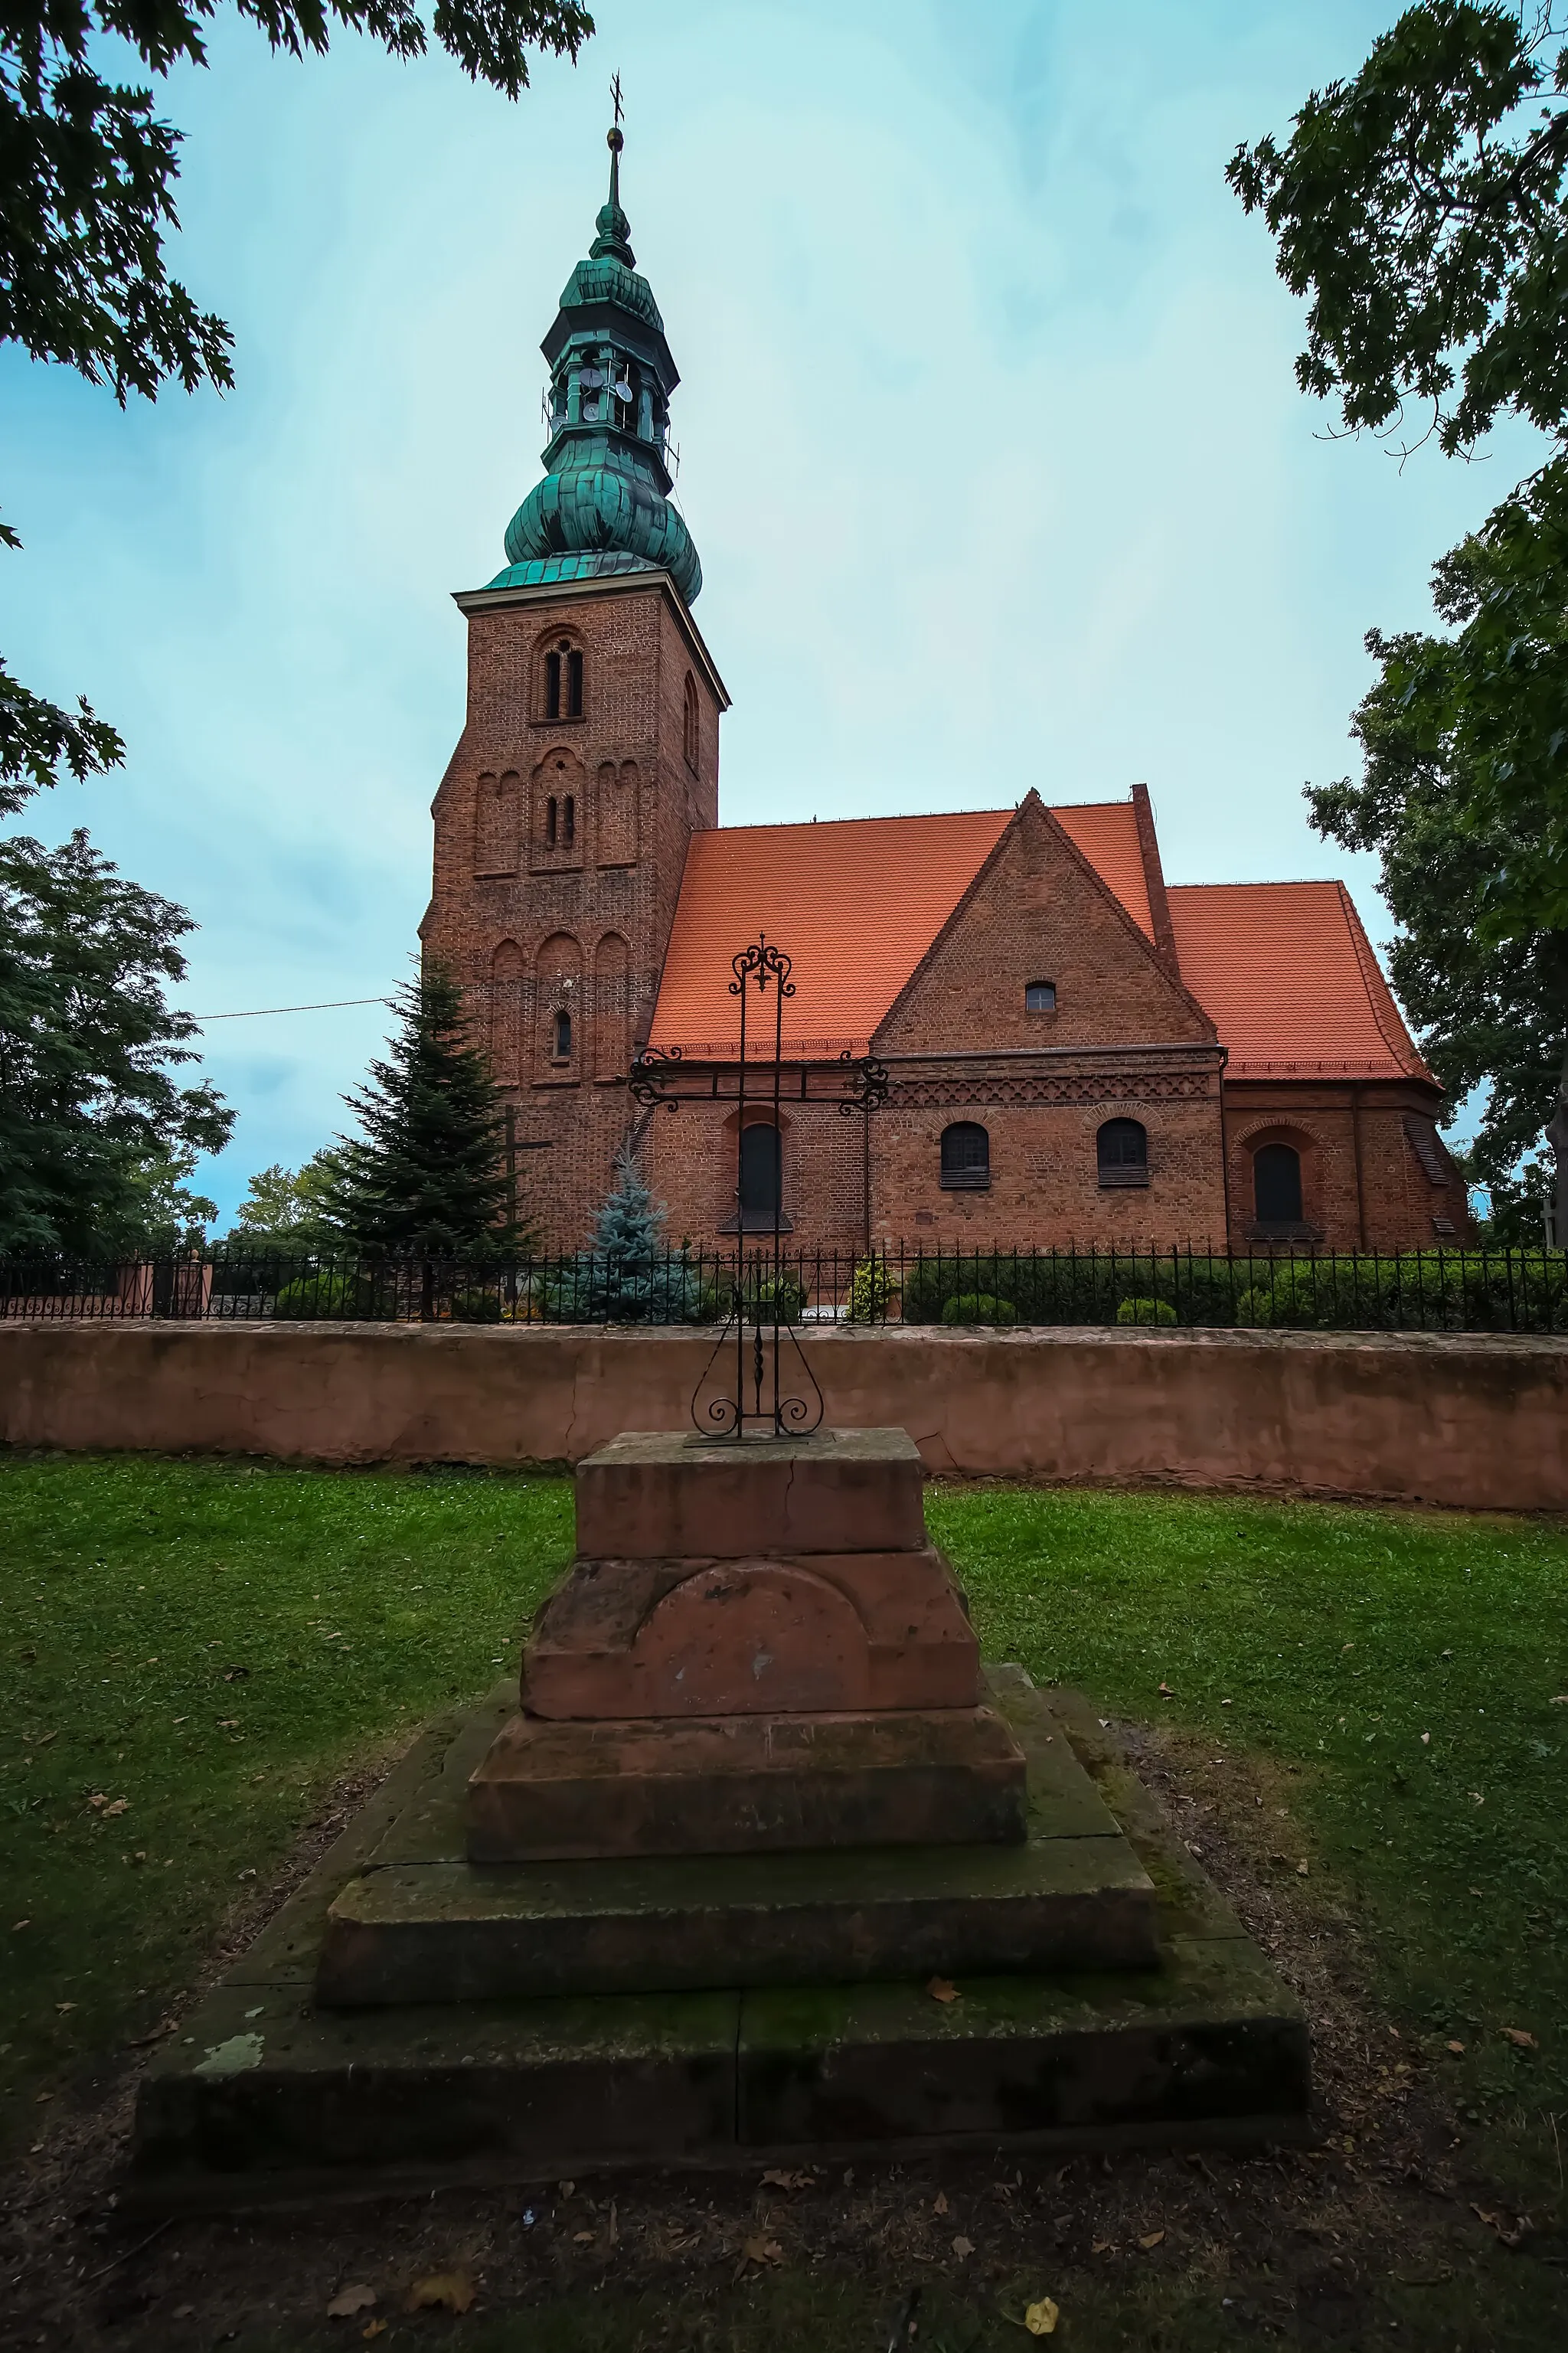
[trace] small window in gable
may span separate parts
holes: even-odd
[[[1148,1142],[1146,1130],[1141,1123],[1127,1117],[1105,1122],[1097,1132],[1097,1161],[1099,1184],[1101,1189],[1146,1186],[1148,1182]]]
[[[942,1133],[940,1155],[940,1182],[942,1189],[988,1189],[990,1185],[989,1134],[984,1126],[972,1121],[951,1124]]]
[[[1026,1013],[1047,1013],[1056,1010],[1057,994],[1054,981],[1033,981],[1025,986],[1025,1008]]]

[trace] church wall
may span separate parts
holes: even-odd
[[[1237,1250],[1268,1246],[1256,1234],[1253,1152],[1271,1139],[1289,1143],[1301,1155],[1304,1219],[1319,1247],[1340,1251],[1428,1250],[1472,1233],[1464,1185],[1434,1133],[1442,1101],[1436,1089],[1413,1082],[1310,1082],[1239,1081],[1226,1084],[1226,1124],[1232,1204],[1231,1240]],[[1448,1178],[1436,1185],[1426,1172],[1406,1133],[1407,1121],[1422,1128]],[[1452,1232],[1438,1231],[1435,1219],[1447,1223]]]
[[[834,1103],[796,1103],[782,1109],[784,1208],[792,1224],[784,1243],[789,1251],[854,1253],[864,1247],[863,1129],[861,1118],[842,1116]],[[737,1167],[736,1106],[687,1103],[673,1115],[659,1110],[650,1125],[647,1145],[653,1188],[668,1208],[668,1233],[675,1242],[687,1235],[706,1250],[731,1251],[738,1246],[735,1233],[722,1229],[734,1219]]]
[[[1164,1246],[1224,1237],[1225,1222],[1217,1090],[1211,1069],[1104,1073],[997,1063],[961,1068],[933,1064],[914,1077],[896,1072],[889,1103],[874,1120],[874,1228],[879,1239],[945,1248]],[[1148,1185],[1103,1187],[1100,1180],[1096,1136],[1102,1123],[1119,1117],[1140,1121],[1148,1134]],[[944,1188],[942,1180],[942,1130],[955,1119],[982,1125],[989,1139],[990,1185],[983,1190]]]

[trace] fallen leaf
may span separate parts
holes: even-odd
[[[457,2315],[463,2315],[473,2306],[474,2291],[471,2281],[465,2272],[455,2271],[431,2275],[415,2284],[409,2290],[407,2306],[408,2311],[441,2308]]]
[[[1163,1681],[1158,1687],[1159,1695],[1165,1697],[1172,1697],[1176,1695],[1173,1689]]]
[[[1531,2231],[1530,2218],[1520,2214],[1511,2229],[1508,2226],[1507,2219],[1503,2214],[1484,2210],[1478,2205],[1472,2205],[1472,2211],[1483,2223],[1493,2230],[1500,2243],[1508,2247],[1517,2249]]]
[[[243,1665],[231,1665],[224,1670],[224,1680],[229,1683],[248,1678],[250,1671]]]
[[[362,2339],[368,2341],[373,2340],[386,2332],[389,2323],[384,2318],[374,2318],[360,2332]]]
[[[1046,2297],[1027,2306],[1024,2317],[1024,2327],[1033,2336],[1046,2336],[1055,2332],[1060,2310],[1053,2299]]]
[[[574,2243],[581,2245],[591,2244],[593,2240],[594,2233],[589,2231],[583,2231],[574,2235]]]
[[[1420,1736],[1422,1745],[1430,1745],[1431,1736],[1429,1732],[1424,1732]]]
[[[119,1799],[106,1805],[103,1810],[103,1819],[116,1819],[128,1810],[129,1800],[123,1799]]]
[[[791,2191],[812,2187],[813,2178],[808,2172],[794,2172],[773,2168],[764,2171],[762,2177],[763,2184]]]
[[[239,1719],[218,1719],[216,1723],[216,1728],[230,1729],[237,1728]]]
[[[942,2004],[950,2004],[961,1998],[957,1988],[949,1981],[940,1977],[933,1977],[927,1984],[925,1990],[931,1998]]]
[[[1552,1695],[1550,1704],[1556,1705],[1568,1705],[1568,1694]]]
[[[58,2012],[65,2013],[73,2010],[77,2005],[74,2000],[65,2000],[55,2003],[55,2007]],[[1525,2038],[1531,2041],[1533,2038]],[[1505,2029],[1505,2032],[1510,2031]]]
[[[1520,2048],[1534,2050],[1538,2047],[1536,2039],[1531,2031],[1509,2027],[1501,2030],[1504,2038]]]
[[[1353,1641],[1344,1642],[1342,1647],[1342,1655],[1348,1651],[1355,1647]]]
[[[1141,2236],[1138,2242],[1140,2248],[1145,2251],[1149,2251],[1157,2246],[1164,2240],[1165,2232],[1162,2229]]]
[[[952,2243],[953,2254],[961,2260],[965,2260],[974,2253],[973,2243],[965,2236],[960,2235],[955,2237]]]
[[[933,2201],[933,2211],[939,2216],[945,2216],[950,2211],[949,2201],[944,2191],[939,2190]]]
[[[376,2292],[366,2284],[354,2284],[344,2288],[330,2301],[326,2308],[328,2317],[351,2317],[374,2306],[377,2300]]]
[[[100,1791],[90,1794],[87,1801],[89,1807],[96,1809],[103,1807],[107,1802],[107,1793]]]
[[[1448,2052],[1457,2054],[1462,2054],[1466,2047],[1462,2042],[1455,2040],[1450,2040],[1446,2046]]]
[[[1114,2242],[1105,2240],[1093,2242],[1091,2252],[1095,2254],[1115,2253],[1116,2250]]]
[[[763,2267],[781,2264],[784,2259],[782,2247],[774,2241],[760,2235],[746,2239],[734,2275],[735,2280],[739,2281],[750,2264]]]
[[[1484,1804],[1484,1793],[1480,1791],[1470,1791],[1469,1795],[1473,1802],[1479,1806]]]
[[[1297,1865],[1297,1874],[1303,1876],[1309,1875],[1309,1862],[1305,1860],[1300,1860]]]

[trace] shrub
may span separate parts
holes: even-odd
[[[278,1320],[384,1320],[391,1311],[373,1280],[364,1274],[325,1269],[298,1276],[278,1292],[271,1313]]]
[[[944,1325],[1013,1325],[1018,1322],[1017,1310],[1012,1303],[985,1293],[959,1293],[949,1299],[942,1308],[941,1320]]]
[[[899,1297],[899,1287],[886,1258],[873,1257],[857,1262],[853,1273],[848,1308],[848,1320],[862,1323],[885,1322],[890,1303]]]
[[[471,1288],[458,1292],[451,1297],[450,1311],[452,1320],[470,1324],[500,1324],[503,1319],[503,1303],[499,1292]]]
[[[1158,1297],[1131,1296],[1123,1299],[1116,1309],[1116,1321],[1119,1325],[1176,1325],[1178,1322],[1177,1311],[1168,1301]]]

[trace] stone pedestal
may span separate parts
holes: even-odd
[[[577,1471],[577,1562],[539,1614],[524,1655],[521,1714],[504,1731],[470,1783],[468,1857],[483,1863],[830,1847],[1019,1842],[1026,1837],[1026,1767],[1019,1744],[982,1693],[978,1651],[961,1593],[924,1528],[919,1451],[902,1430],[822,1432],[796,1441],[719,1441],[655,1433],[627,1433],[587,1459]]]

